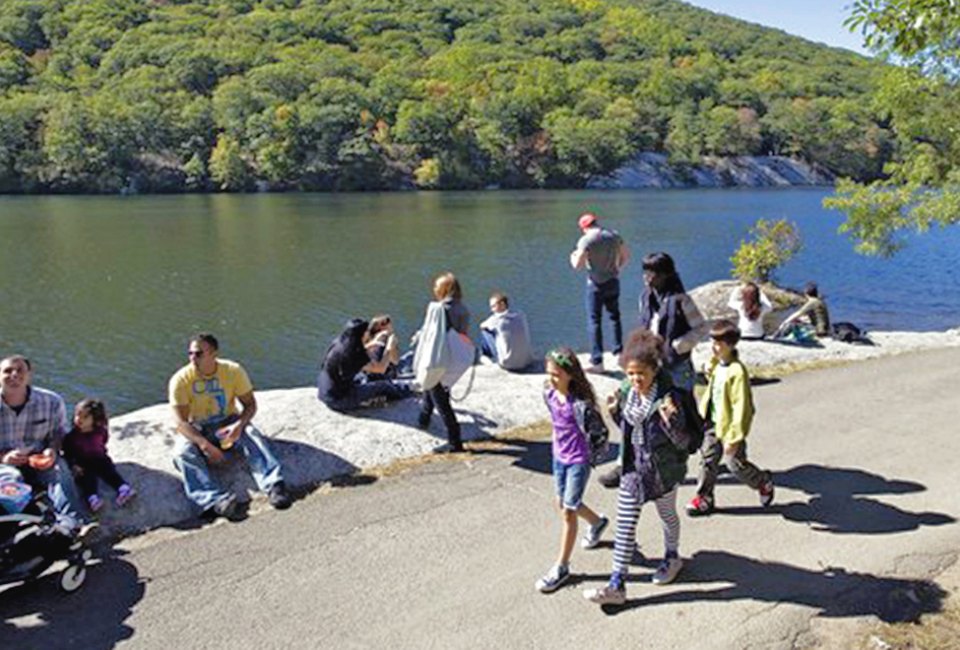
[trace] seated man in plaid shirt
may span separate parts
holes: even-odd
[[[31,386],[32,372],[30,361],[23,356],[15,355],[0,359],[0,464],[14,466],[34,489],[46,488],[57,512],[70,519],[72,524],[83,532],[89,529],[69,467],[59,453],[62,439],[67,429],[66,409],[62,397],[54,392]]]

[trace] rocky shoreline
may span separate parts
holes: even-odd
[[[671,163],[664,153],[644,152],[609,176],[592,178],[587,184],[587,189],[701,188],[748,187],[832,186],[837,178],[829,171],[801,160],[782,156],[746,156],[724,157],[704,156],[699,165],[680,165]]]

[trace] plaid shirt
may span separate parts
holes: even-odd
[[[30,387],[27,400],[19,414],[0,399],[0,453],[19,448],[27,448],[33,454],[49,447],[57,440],[62,438],[67,429],[66,409],[62,397],[56,393],[40,388]]]

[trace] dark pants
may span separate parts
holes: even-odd
[[[425,392],[421,404],[420,423],[425,426],[428,422],[435,406],[446,426],[449,444],[454,448],[462,448],[461,431],[460,426],[450,402],[450,390],[439,384]]]
[[[613,354],[619,354],[622,349],[622,329],[619,305],[620,283],[618,278],[614,278],[598,286],[588,279],[586,286],[585,301],[588,317],[588,333],[591,338],[592,346],[590,359],[593,364],[601,364],[603,351],[602,310],[606,308],[614,329],[614,346],[612,350]]]
[[[88,498],[92,495],[97,493],[98,479],[102,480],[112,487],[115,491],[126,482],[119,474],[112,460],[106,455],[87,458],[78,459],[73,465],[80,468],[82,474],[75,479],[83,497]]]
[[[771,478],[770,472],[761,470],[747,459],[746,440],[741,442],[736,453],[731,455],[725,455],[722,443],[716,437],[714,429],[711,425],[705,433],[703,443],[700,450],[701,454],[701,466],[697,489],[697,495],[712,498],[717,477],[719,464],[721,459],[735,477],[743,483],[756,490]]]
[[[481,329],[480,351],[483,355],[493,360],[495,363],[498,362],[498,356],[496,346],[496,332],[485,329]]]
[[[339,398],[334,398],[319,393],[318,398],[332,409],[341,412],[350,411],[372,405],[381,400],[390,401],[403,399],[411,395],[411,387],[407,381],[377,380],[359,384],[353,384],[349,393]]]

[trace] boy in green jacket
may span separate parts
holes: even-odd
[[[746,439],[755,412],[747,369],[739,360],[736,346],[741,336],[738,328],[729,320],[719,320],[713,326],[710,332],[713,354],[708,371],[709,384],[700,401],[700,413],[704,420],[706,429],[701,450],[701,467],[696,495],[686,506],[689,516],[707,515],[715,509],[714,490],[721,458],[734,476],[742,482],[759,491],[761,505],[767,508],[774,500],[774,485],[770,471],[761,470],[747,459]]]

